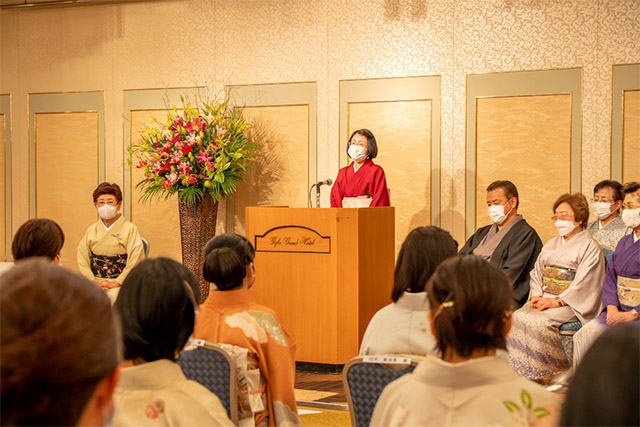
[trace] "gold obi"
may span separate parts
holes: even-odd
[[[621,276],[618,276],[617,287],[618,299],[621,304],[628,306],[634,307],[640,304],[640,279],[629,278]]]
[[[561,267],[551,266],[546,268],[542,280],[542,288],[543,292],[558,295],[565,291],[570,285],[574,279],[576,272],[573,270]]]

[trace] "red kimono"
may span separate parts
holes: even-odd
[[[380,166],[376,165],[368,158],[363,165],[355,172],[352,164],[340,169],[335,183],[332,188],[331,195],[331,207],[342,207],[342,199],[345,197],[350,197],[369,196],[373,198],[369,207],[379,207],[390,206],[389,196],[384,171]]]

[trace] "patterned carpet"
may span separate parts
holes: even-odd
[[[304,426],[351,426],[351,422],[344,390],[342,383],[342,374],[329,374],[297,371],[296,375],[295,390],[301,421]]]

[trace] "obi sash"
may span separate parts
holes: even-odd
[[[640,304],[640,279],[629,278],[621,276],[618,276],[617,286],[617,290],[618,298],[619,302],[624,305],[634,307]]]
[[[114,279],[118,277],[126,266],[127,260],[127,254],[122,254],[110,256],[102,255],[96,255],[95,253],[91,252],[90,258],[91,268],[94,277],[104,279]]]
[[[566,268],[554,266],[547,266],[542,279],[542,288],[543,292],[558,295],[565,291],[570,285],[574,279],[576,272],[573,270]]]
[[[342,200],[342,206],[345,208],[361,208],[370,207],[372,201],[372,197],[366,196],[360,196],[356,197],[344,197]]]

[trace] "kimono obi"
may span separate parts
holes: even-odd
[[[345,208],[365,208],[370,206],[372,202],[373,198],[369,196],[360,196],[356,197],[344,197],[342,200],[342,206]]]
[[[576,272],[573,270],[567,268],[554,266],[547,266],[542,279],[542,288],[543,292],[558,295],[565,291],[570,285],[574,279]]]
[[[618,298],[619,302],[624,305],[634,307],[640,305],[640,278],[629,278],[621,276],[618,276],[617,286],[617,290]]]
[[[96,278],[107,279],[114,279],[120,276],[120,275],[126,266],[127,262],[127,254],[122,254],[110,256],[102,255],[97,255],[91,251],[90,260],[92,273]]]

